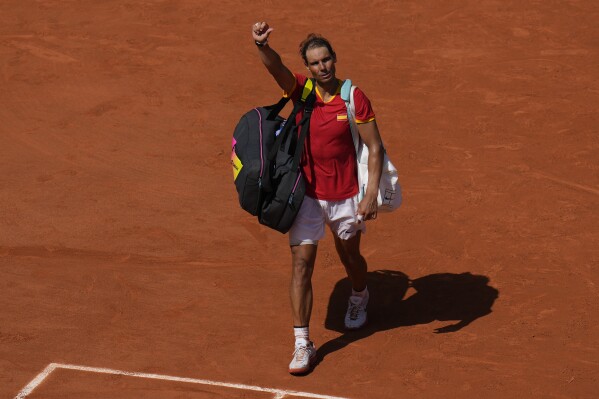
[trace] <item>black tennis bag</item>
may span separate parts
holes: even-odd
[[[241,207],[255,217],[259,214],[263,197],[263,189],[270,184],[269,173],[270,169],[267,164],[267,158],[276,138],[276,132],[280,130],[284,119],[277,115],[281,110],[276,110],[275,106],[255,108],[243,115],[233,133],[231,161],[233,169],[234,181]]]
[[[278,115],[290,99],[285,96],[276,105],[255,108],[243,115],[234,132],[231,159],[235,184],[241,207],[252,215],[257,216],[260,223],[284,233],[289,230],[301,205],[305,192],[305,185],[299,164],[303,150],[305,138],[309,129],[309,122],[315,97],[313,89],[313,82],[310,78],[306,83],[300,101],[297,101],[288,119],[283,119]],[[296,124],[296,115],[304,107],[304,114],[302,120]],[[296,132],[301,126],[299,138]]]

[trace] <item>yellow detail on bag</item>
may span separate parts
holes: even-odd
[[[310,79],[308,79],[305,84],[303,88],[303,90],[301,98],[302,101],[305,101],[309,94],[312,92],[313,88],[313,81]]]
[[[233,152],[231,159],[232,169],[233,167],[234,182],[237,178],[239,173],[243,167],[243,165],[235,152]]]

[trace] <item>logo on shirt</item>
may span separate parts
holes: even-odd
[[[347,119],[347,114],[337,114],[337,121],[347,121],[348,117]]]

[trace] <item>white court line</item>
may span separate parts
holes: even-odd
[[[51,363],[39,374],[20,391],[14,399],[20,399],[24,398],[32,392],[48,375],[54,371],[56,367],[56,363]]]
[[[265,392],[274,394],[274,399],[282,399],[288,396],[293,396],[317,399],[350,399],[341,397],[316,394],[306,392],[292,391],[241,384],[230,383],[191,378],[178,377],[165,375],[136,372],[131,372],[106,368],[102,368],[65,364],[51,363],[18,393],[15,399],[21,399],[25,398],[34,390],[56,369],[63,369],[105,374],[119,375],[150,379],[207,385],[260,392]]]

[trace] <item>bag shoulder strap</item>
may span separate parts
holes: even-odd
[[[300,101],[304,103],[305,103],[307,98],[311,94],[314,89],[314,79],[312,78],[308,78],[305,83],[302,91],[302,95]]]
[[[352,85],[352,81],[350,79],[346,79],[343,84],[341,88],[341,97],[344,101],[346,105],[348,121],[349,123],[355,150],[357,155],[359,147],[360,138],[355,118],[354,93],[356,88],[357,87]]]
[[[355,116],[355,105],[354,94],[357,87],[353,85],[351,80],[347,79],[342,86],[341,91],[341,97],[345,102],[347,110],[348,119],[356,153],[357,154],[359,149],[360,139],[359,133]]]
[[[286,139],[293,126],[297,126],[295,122],[296,115],[302,107],[309,112],[304,112],[304,116],[299,124],[304,124],[309,121],[310,118],[315,97],[314,90],[314,79],[310,78],[305,82],[300,99],[296,102],[290,115],[287,119],[287,122],[277,137],[268,155],[268,160],[271,161],[275,158],[276,154],[279,150]]]
[[[299,165],[304,148],[304,144],[306,137],[309,133],[311,115],[313,110],[313,107],[316,97],[314,90],[311,90],[306,97],[304,107],[304,112],[302,120],[300,122],[301,127],[301,131],[298,139],[296,145],[292,166],[292,170],[296,171]]]
[[[351,79],[346,79],[343,84],[340,91],[341,97],[346,103],[350,101],[350,94],[352,86],[352,82]]]
[[[274,121],[275,119],[283,109],[290,99],[290,96],[285,96],[280,99],[278,103],[265,107],[269,112],[267,116],[268,120]],[[303,88],[301,97],[299,102],[305,103],[308,96],[313,90],[314,86],[314,80],[311,78],[306,81],[306,82]]]

